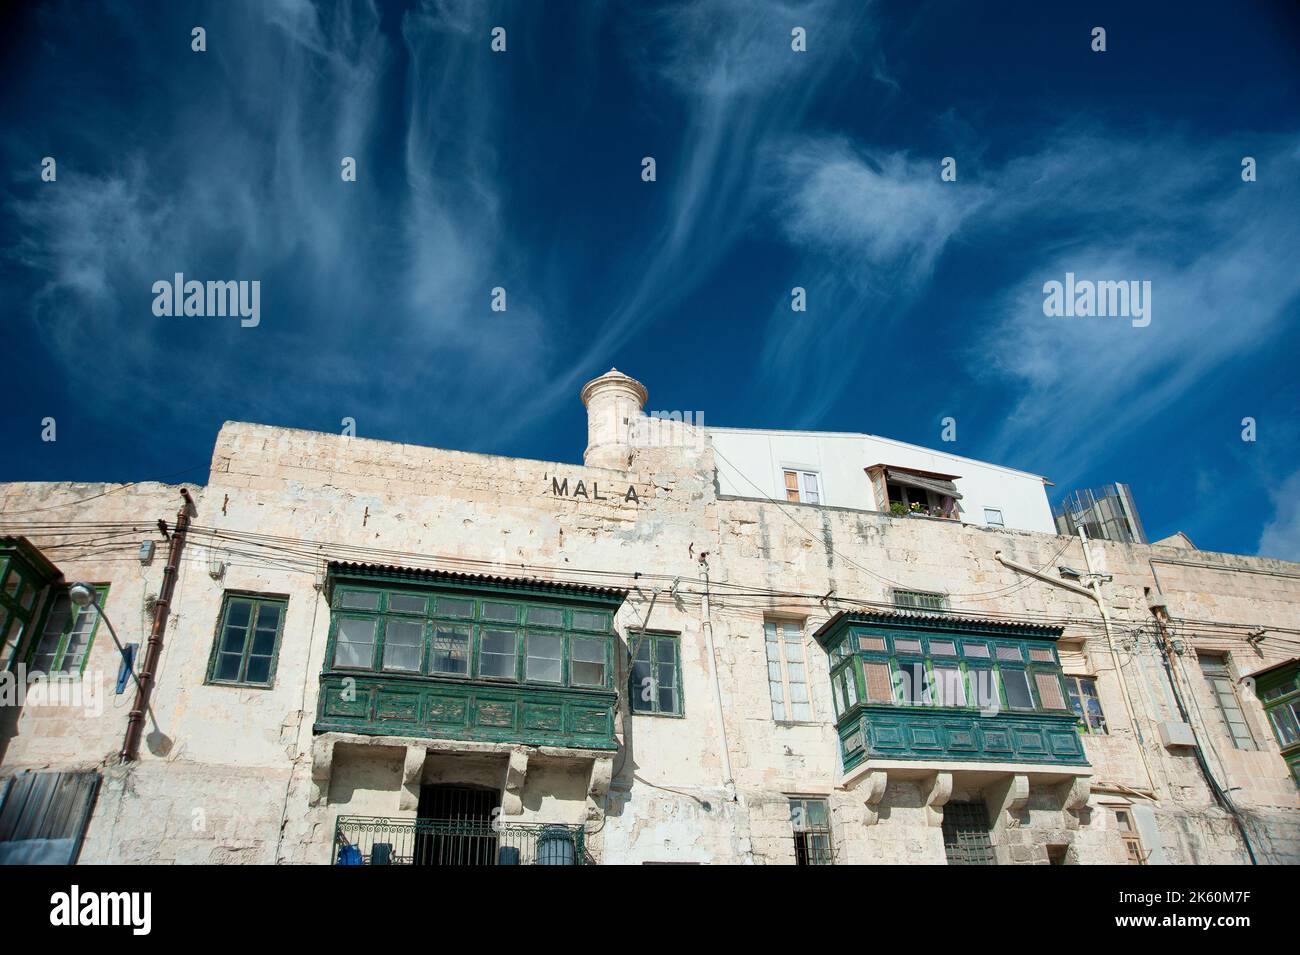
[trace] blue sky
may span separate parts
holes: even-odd
[[[545,459],[579,460],[586,437],[579,385],[613,365],[647,383],[651,409],[703,412],[705,424],[866,431],[1041,473],[1064,489],[1128,481],[1152,538],[1184,529],[1201,548],[1300,559],[1300,254],[1300,17],[1293,3],[625,3],[266,3],[45,3],[4,13],[0,144],[4,167],[0,246],[6,400],[0,414],[0,480],[203,480],[220,423],[239,419],[336,432],[348,416],[365,437]],[[153,315],[152,283],[173,276],[261,281],[261,322]],[[1152,321],[1043,315],[1043,284],[1069,272],[1096,279],[1152,281]],[[957,419],[957,443],[940,445],[941,420]],[[341,157],[357,158],[358,181],[341,181]],[[1257,159],[1258,181],[1241,181],[1241,157]],[[808,311],[791,312],[792,287],[807,289]],[[491,52],[492,27],[506,28],[507,52]],[[42,157],[56,157],[57,181],[41,182]],[[1107,52],[1091,51],[1092,27],[1107,29]],[[956,158],[957,182],[940,181],[940,161]],[[642,157],[656,158],[657,182],[641,181]],[[807,53],[791,51],[792,28],[807,30]],[[491,289],[506,288],[507,312],[491,311]],[[206,28],[207,52],[191,51],[193,26]],[[42,418],[56,418],[57,441],[41,441]],[[1246,416],[1257,420],[1257,441],[1240,439]]]

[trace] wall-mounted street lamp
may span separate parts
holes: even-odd
[[[74,604],[83,609],[93,606],[99,617],[107,626],[113,641],[121,655],[123,664],[138,688],[140,684],[133,667],[133,661],[122,644],[109,618],[99,602],[98,592],[94,586],[83,582],[76,582],[69,588],[69,598]]]

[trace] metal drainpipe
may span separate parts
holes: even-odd
[[[1197,729],[1183,700],[1178,678],[1180,671],[1184,680],[1188,679],[1182,668],[1181,656],[1176,653],[1168,632],[1169,618],[1165,611],[1152,608],[1161,642],[1161,647],[1167,673],[1181,717],[1191,729],[1195,743],[1193,750],[1199,768],[1216,801],[1229,813],[1242,840],[1251,865],[1259,864],[1244,821],[1239,810],[1228,794],[1219,784],[1207,762]],[[1157,593],[1162,594],[1157,577]],[[1173,662],[1177,656],[1176,667]],[[1187,692],[1192,692],[1190,685]]]
[[[714,692],[715,714],[718,723],[721,740],[721,754],[723,765],[724,787],[733,803],[737,798],[734,782],[725,725],[724,710],[718,673],[711,621],[711,609],[709,593],[709,571],[705,552],[699,558],[700,576],[704,586],[702,601],[702,625],[705,637],[708,656],[710,677]]]
[[[187,489],[181,488],[180,492],[185,502],[179,510],[169,546],[169,552],[159,596],[154,608],[154,616],[143,665],[139,677],[135,702],[128,716],[128,723],[120,758],[121,762],[131,762],[136,760],[143,723],[148,707],[156,669],[159,662],[170,604],[173,595],[186,533],[190,520],[189,512],[195,506]]]

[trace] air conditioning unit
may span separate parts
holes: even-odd
[[[1158,731],[1162,744],[1168,749],[1183,747],[1196,747],[1196,741],[1192,729],[1189,724],[1179,721],[1165,721],[1158,724]]]

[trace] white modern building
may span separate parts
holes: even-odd
[[[1049,483],[1043,476],[868,434],[707,427],[707,433],[717,456],[718,494],[732,497],[769,499],[859,510],[904,513],[918,516],[958,520],[964,523],[1054,534],[1056,530],[1046,490]]]

